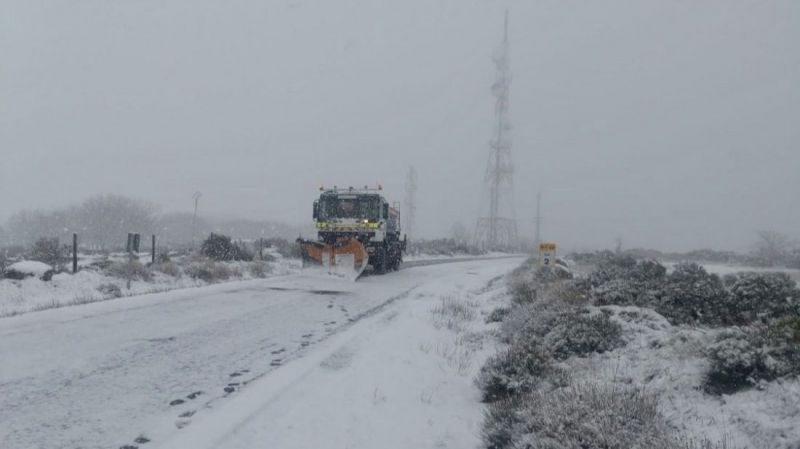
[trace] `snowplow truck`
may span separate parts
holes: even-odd
[[[380,193],[381,189],[355,189],[351,187],[344,189],[334,187],[333,189],[321,189],[320,197],[313,202],[313,217],[317,231],[317,240],[297,239],[302,249],[304,265],[311,264],[326,267],[330,273],[357,279],[369,265],[374,273],[380,274],[399,269],[407,242],[405,236],[401,239],[399,207],[392,207]]]

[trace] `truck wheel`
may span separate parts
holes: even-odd
[[[376,251],[375,258],[375,262],[373,265],[373,269],[375,273],[380,274],[384,274],[386,271],[387,264],[386,249],[380,248]]]

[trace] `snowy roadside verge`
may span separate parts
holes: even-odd
[[[477,445],[482,412],[473,378],[484,358],[494,351],[491,325],[484,324],[483,316],[500,303],[506,291],[502,278],[519,260],[498,261],[441,278],[413,289],[386,308],[322,342],[306,355],[288,363],[242,389],[233,400],[200,416],[160,447],[167,448],[247,448],[267,445],[284,448],[333,447],[367,448],[448,447],[473,447]]]
[[[0,278],[0,318],[49,309],[189,288],[201,287],[221,283],[243,281],[289,274],[297,271],[300,266],[300,260],[284,258],[278,254],[272,254],[272,262],[206,262],[224,273],[209,277],[199,277],[186,272],[195,267],[189,262],[182,268],[175,264],[170,264],[172,268],[164,268],[164,265],[156,265],[147,271],[147,278],[135,277],[128,288],[126,279],[111,271],[84,267],[77,274],[61,273],[54,275],[50,281],[44,281],[37,277],[30,277],[20,280],[4,279]],[[138,265],[140,270],[144,270],[143,265]]]
[[[228,273],[225,278],[206,279],[198,278],[186,273],[187,267],[169,269],[169,274],[162,271],[164,267],[157,265],[151,268],[148,280],[138,278],[131,281],[127,289],[126,280],[101,270],[93,269],[85,264],[77,274],[61,273],[54,275],[50,281],[44,281],[37,277],[30,277],[22,280],[0,279],[0,318],[57,308],[183,289],[202,287],[223,283],[237,282],[288,275],[300,271],[302,267],[300,259],[286,258],[277,253],[269,252],[271,262],[216,262],[215,266],[224,268]],[[405,263],[402,267],[407,268],[438,264],[513,257],[514,255],[499,253],[493,253],[488,255],[463,257],[457,256],[417,257]],[[252,269],[262,267],[258,270]]]

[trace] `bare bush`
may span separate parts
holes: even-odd
[[[104,297],[111,297],[118,298],[122,296],[121,288],[117,285],[112,283],[106,283],[98,286],[97,289]]]
[[[212,261],[199,262],[192,262],[186,269],[186,274],[195,279],[199,279],[211,283],[229,279],[231,276],[231,271],[225,264]]]
[[[131,261],[119,262],[114,262],[110,264],[106,270],[106,273],[110,276],[122,279],[136,280],[140,280],[148,282],[152,280],[152,275],[148,268],[136,260],[129,260]]]
[[[160,272],[172,277],[179,278],[182,276],[182,272],[179,266],[175,263],[167,260],[168,261],[158,262],[151,266],[151,270]]]
[[[266,262],[262,261],[254,261],[249,264],[248,268],[251,276],[258,278],[264,278],[268,276],[272,269],[270,265]]]
[[[66,252],[60,244],[58,238],[41,238],[36,241],[31,249],[29,256],[29,259],[45,263],[51,266],[57,271],[62,271],[67,258]]]

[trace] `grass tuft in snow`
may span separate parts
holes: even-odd
[[[453,296],[446,296],[441,298],[439,304],[435,305],[431,310],[435,327],[440,328],[444,327],[450,330],[460,332],[464,330],[466,323],[475,319],[477,314],[474,308],[474,304],[458,299]]]

